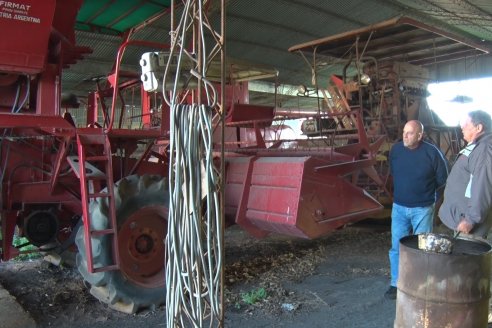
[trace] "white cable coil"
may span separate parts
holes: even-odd
[[[172,109],[171,128],[171,162],[173,166],[170,177],[170,205],[168,223],[167,252],[168,258],[166,271],[168,327],[174,327],[178,321],[181,328],[189,321],[196,327],[203,327],[203,318],[211,314],[211,318],[218,318],[221,310],[220,299],[221,281],[220,268],[222,264],[221,243],[221,222],[217,175],[213,167],[211,109],[203,105],[177,105]],[[183,312],[187,318],[182,318]]]
[[[170,200],[166,249],[167,254],[166,277],[167,292],[166,297],[167,327],[203,327],[206,322],[211,327],[216,325],[222,326],[223,312],[222,301],[222,219],[219,192],[219,179],[213,163],[213,142],[212,113],[216,105],[217,92],[206,77],[207,65],[207,48],[205,42],[205,30],[210,27],[204,16],[203,0],[183,0],[183,13],[175,29],[171,34],[171,47],[168,53],[159,60],[167,60],[162,79],[162,90],[164,99],[170,108],[170,156],[169,179]],[[200,104],[184,105],[186,95],[179,91],[185,73],[185,80],[194,80],[201,89],[192,91],[194,101],[200,101]],[[191,41],[194,54],[189,53],[186,49]],[[161,65],[157,56],[157,63],[153,57],[154,65]],[[148,73],[153,70],[152,66],[148,66]],[[155,80],[150,86],[155,88]],[[188,40],[191,35],[194,39]]]

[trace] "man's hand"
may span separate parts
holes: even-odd
[[[462,219],[458,225],[456,229],[456,231],[461,232],[467,234],[469,234],[473,227],[473,224],[470,223],[464,219]]]

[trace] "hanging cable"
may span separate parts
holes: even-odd
[[[168,61],[163,78],[163,98],[170,108],[170,147],[169,184],[170,198],[166,247],[166,295],[167,327],[198,327],[222,325],[221,321],[223,308],[221,303],[222,283],[222,219],[220,201],[219,175],[214,167],[213,148],[213,129],[212,118],[217,102],[217,92],[206,76],[207,60],[205,39],[206,27],[202,0],[189,0],[184,3],[182,15],[176,28],[171,34],[172,38]],[[192,67],[186,67],[190,76],[187,81],[194,79],[199,87],[196,91],[189,93],[185,91],[197,103],[185,104],[179,89],[183,79],[186,63],[192,62]],[[193,43],[193,49],[198,55],[186,51],[185,45]],[[186,40],[192,28],[195,39]],[[172,79],[174,82],[170,90],[166,86]]]
[[[186,326],[187,319],[196,327],[203,327],[203,320],[205,316],[217,317],[221,310],[219,294],[220,290],[220,268],[222,264],[222,255],[219,248],[221,230],[218,181],[218,177],[213,164],[212,147],[212,117],[210,108],[204,105],[177,105],[172,115],[171,142],[170,148],[172,168],[170,172],[170,200],[168,224],[167,250],[168,258],[166,271],[168,327],[180,326]],[[183,312],[186,316],[186,321],[182,316]]]

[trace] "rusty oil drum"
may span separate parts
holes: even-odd
[[[394,328],[474,328],[487,327],[490,291],[491,255],[491,247],[488,243],[476,240],[464,238],[455,239],[452,254],[443,254],[423,251],[418,248],[418,236],[414,235],[405,237],[400,240],[399,274],[397,288],[396,315]]]

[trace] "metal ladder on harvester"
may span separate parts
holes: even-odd
[[[114,193],[111,144],[107,135],[102,129],[83,128],[77,130],[77,140],[78,156],[70,156],[67,158],[69,162],[80,181],[82,210],[84,223],[83,225],[88,269],[89,273],[101,272],[119,269],[119,257],[116,215]],[[95,268],[93,261],[92,243],[90,238],[98,236],[107,236],[111,239],[113,263]],[[92,229],[91,218],[89,210],[89,205],[90,201],[97,198],[106,198],[108,201],[108,227],[104,229],[98,230]],[[87,148],[96,146],[103,149],[103,155],[91,155],[87,154]],[[105,182],[106,190],[105,192],[100,191],[101,182]],[[101,163],[104,168],[104,172],[96,167],[97,163]]]

